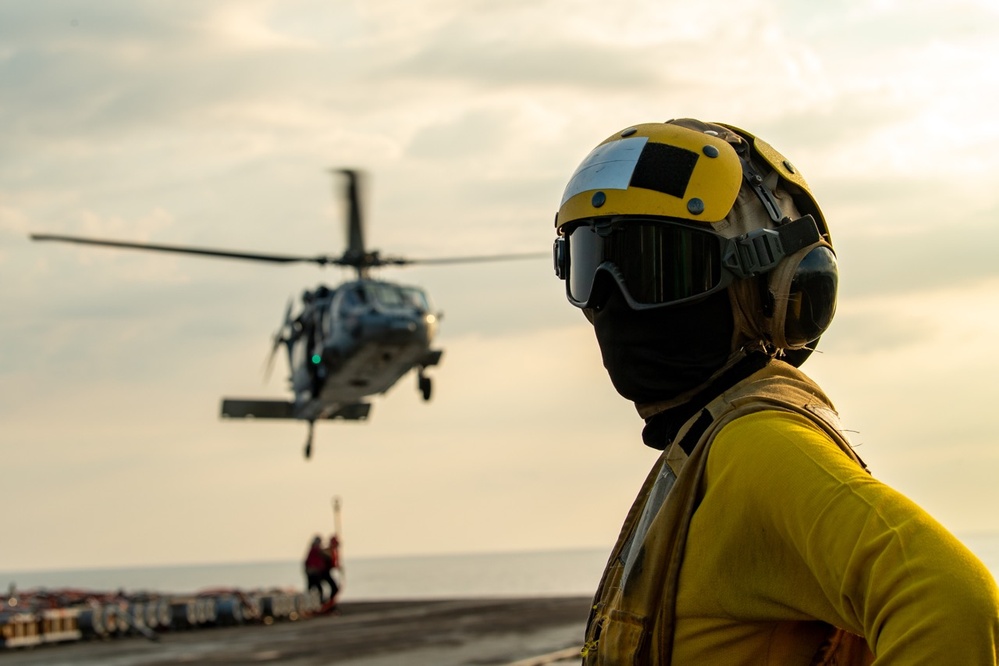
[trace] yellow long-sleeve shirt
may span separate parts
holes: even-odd
[[[999,645],[999,593],[991,573],[961,543],[913,502],[866,473],[806,418],[787,412],[764,411],[739,418],[721,429],[709,452],[702,499],[691,521],[678,588],[673,663],[683,665],[807,665],[828,631],[817,619],[865,637],[879,664],[996,665]]]

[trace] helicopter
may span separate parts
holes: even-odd
[[[424,401],[431,400],[433,384],[425,370],[439,364],[444,351],[432,348],[442,314],[434,312],[428,294],[422,288],[372,278],[372,269],[387,266],[405,266],[417,264],[449,264],[547,257],[548,252],[417,259],[382,255],[379,251],[366,249],[359,189],[362,173],[355,169],[330,169],[333,174],[345,177],[347,247],[342,255],[300,256],[124,241],[44,233],[30,233],[31,241],[53,241],[127,249],[176,253],[278,264],[308,263],[354,268],[355,278],[332,287],[323,283],[302,293],[299,312],[294,312],[294,298],[288,301],[279,329],[274,333],[266,367],[268,377],[275,357],[283,347],[287,358],[291,399],[222,398],[220,416],[229,419],[257,418],[303,420],[309,424],[303,456],[311,458],[315,422],[321,420],[367,420],[372,405],[366,398],[387,392],[405,375],[415,370],[418,391]]]

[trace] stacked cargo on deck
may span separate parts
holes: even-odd
[[[293,621],[310,617],[321,612],[322,608],[318,593],[276,589],[247,591],[232,589],[211,590],[189,595],[166,595],[145,592],[133,594],[96,592],[70,589],[17,591],[12,588],[0,605],[0,649],[10,649],[84,640],[140,636],[155,640],[159,633],[255,623],[270,624],[276,621]]]

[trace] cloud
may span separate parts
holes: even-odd
[[[999,276],[999,269],[993,259],[994,249],[999,241],[999,232],[990,224],[965,224],[959,232],[954,231],[955,223],[945,218],[929,219],[937,225],[907,233],[903,231],[891,234],[858,234],[843,243],[840,253],[844,290],[850,294],[917,292],[951,286],[973,286]]]
[[[27,230],[303,254],[335,254],[344,248],[342,200],[326,167],[365,168],[369,246],[412,258],[550,250],[558,195],[581,158],[607,135],[636,122],[691,115],[745,126],[785,153],[807,175],[830,222],[843,273],[837,320],[809,364],[872,452],[873,462],[921,501],[935,502],[954,485],[925,483],[936,468],[919,455],[943,437],[964,470],[978,457],[989,468],[987,409],[997,279],[993,271],[997,131],[992,126],[996,12],[989,4],[851,3],[847,9],[775,1],[676,3],[634,0],[614,8],[582,0],[318,2],[197,3],[0,3],[0,77],[7,92],[0,104],[0,270],[4,279],[0,392],[14,493],[44,486],[87,516],[117,502],[125,505],[98,540],[51,505],[35,506],[12,530],[45,524],[58,539],[95,544],[74,563],[85,564],[299,556],[304,538],[328,517],[330,487],[343,494],[353,510],[355,554],[399,554],[399,523],[410,521],[432,536],[405,549],[458,550],[609,543],[654,456],[639,443],[642,422],[606,381],[589,327],[566,301],[548,260],[386,270],[379,277],[425,286],[444,313],[433,403],[421,403],[411,377],[376,401],[369,424],[321,424],[313,464],[302,464],[303,424],[219,422],[221,395],[287,396],[283,376],[262,385],[261,366],[288,298],[321,281],[334,284],[351,272],[307,266],[282,267],[29,243]],[[41,538],[20,544],[4,561],[60,566],[58,543]],[[184,520],[208,506],[234,507],[231,524]],[[949,520],[989,527],[992,517],[942,506]],[[468,531],[469,511],[504,532]],[[533,518],[518,527],[505,508]],[[960,404],[942,411],[938,392]]]
[[[500,38],[495,41],[472,40],[468,34],[458,32],[441,36],[405,62],[392,64],[390,69],[382,73],[393,76],[406,75],[422,79],[455,80],[479,89],[497,86],[554,86],[560,88],[598,87],[609,92],[616,87],[624,88],[636,85],[652,85],[660,81],[656,70],[650,64],[652,54],[623,46],[592,47],[579,44],[519,45]]]

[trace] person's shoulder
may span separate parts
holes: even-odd
[[[794,412],[775,409],[768,409],[742,416],[725,425],[719,432],[714,441],[709,456],[717,464],[745,466],[751,469],[821,468],[836,475],[866,474],[861,466],[846,453],[813,418]]]
[[[798,439],[813,440],[817,442],[827,442],[835,447],[831,438],[826,434],[813,417],[784,409],[763,409],[740,416],[723,426],[716,439],[720,441],[734,439],[749,441],[784,439],[793,440]]]

